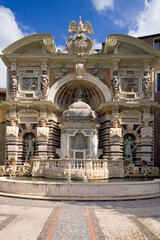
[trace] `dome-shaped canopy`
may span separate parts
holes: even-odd
[[[62,115],[62,119],[67,118],[72,118],[76,117],[81,118],[92,118],[96,119],[97,117],[96,113],[91,108],[88,104],[84,102],[80,99],[76,102],[72,103],[69,107],[69,109],[64,111]]]

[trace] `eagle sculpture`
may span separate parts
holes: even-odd
[[[93,30],[91,25],[89,21],[85,22],[85,24],[82,23],[81,16],[79,18],[79,22],[77,25],[75,21],[72,21],[69,26],[68,33],[68,35],[72,35],[74,33],[80,34],[85,32],[90,35],[93,35]]]

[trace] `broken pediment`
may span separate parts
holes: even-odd
[[[139,39],[131,36],[120,34],[110,34],[106,39],[104,49],[104,53],[109,54],[146,54],[157,55],[157,51],[152,47],[150,45]]]
[[[56,49],[54,39],[52,35],[50,34],[35,34],[23,38],[17,41],[10,45],[2,51],[5,54],[23,54],[40,53],[51,53],[55,52]]]

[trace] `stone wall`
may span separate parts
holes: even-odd
[[[0,165],[4,165],[5,163],[5,122],[1,122],[0,125],[0,137],[1,135],[0,140]]]
[[[5,111],[1,106],[0,109],[0,123],[3,122],[5,122],[6,116]]]

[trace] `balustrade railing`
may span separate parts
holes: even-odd
[[[111,162],[111,161],[104,159],[106,160],[96,159],[82,159],[72,159],[68,160],[62,159],[53,159],[51,160],[35,160],[34,162],[34,166],[39,165],[44,169],[55,170],[67,169],[80,170],[86,169],[91,170],[103,170],[106,166],[107,168],[108,163],[111,164]],[[113,161],[115,162],[113,163],[112,161],[112,164],[114,164],[114,170],[117,166],[118,169],[118,161]],[[116,162],[116,164],[114,163]]]

